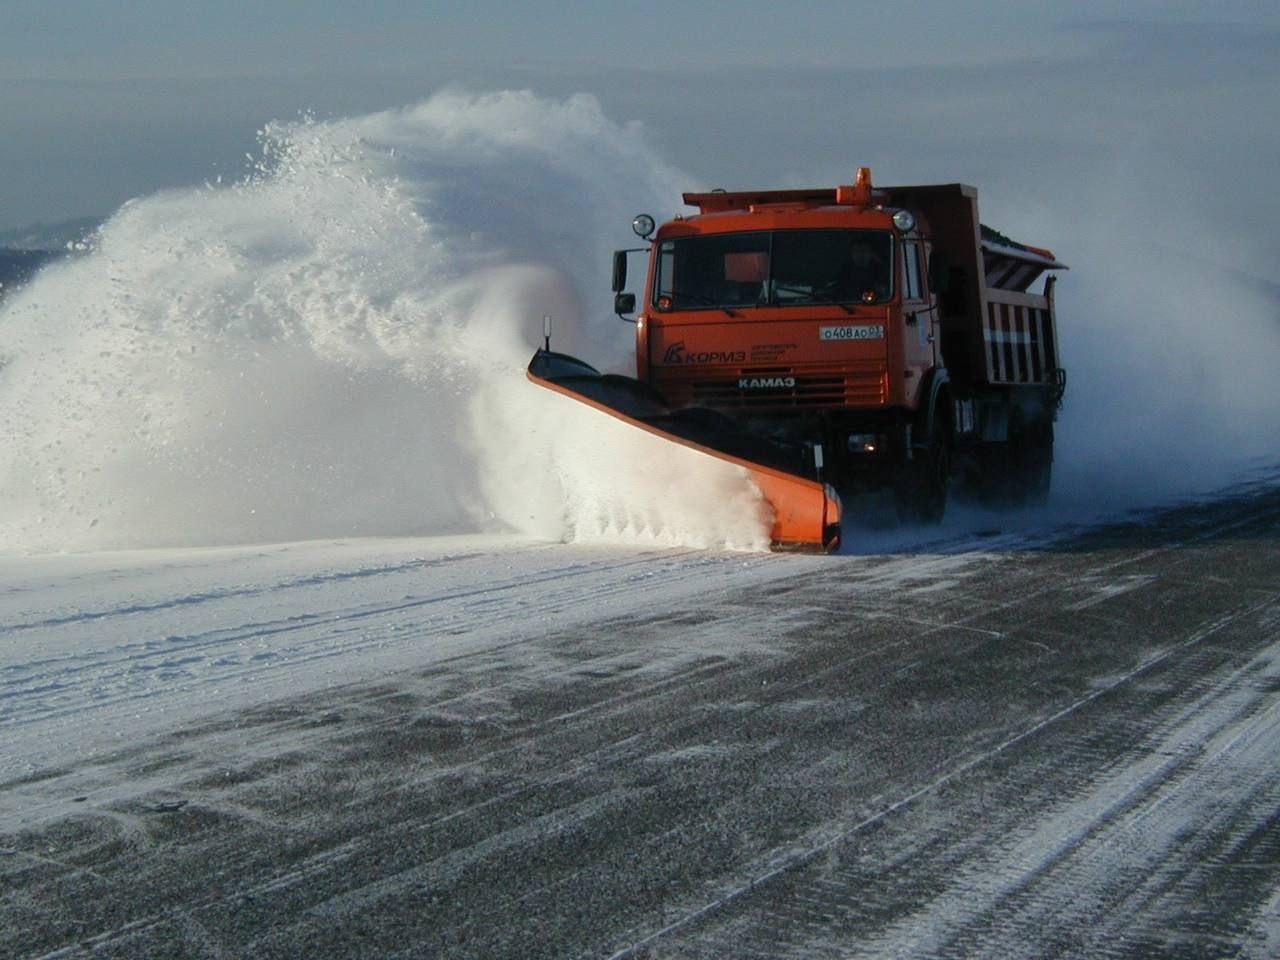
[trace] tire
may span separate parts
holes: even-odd
[[[934,423],[926,448],[916,450],[913,459],[904,464],[902,474],[895,486],[895,504],[900,521],[907,523],[933,525],[941,523],[946,511],[950,481],[950,456],[939,417],[935,414]]]
[[[1053,455],[1053,437],[1051,424],[1028,430],[1016,429],[1008,441],[985,444],[980,455],[982,478],[982,499],[992,506],[1010,508],[1042,505],[1047,501],[1051,483]]]
[[[980,501],[987,506],[995,508],[1009,508],[1017,505],[1017,494],[1018,486],[1012,461],[1012,445],[1007,442],[989,442],[983,444],[979,451],[980,475]]]
[[[1017,455],[1018,484],[1021,488],[1022,500],[1027,506],[1042,506],[1048,499],[1052,479],[1053,445],[1052,426],[1047,426],[1022,438]]]

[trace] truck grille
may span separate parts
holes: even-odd
[[[806,374],[783,368],[751,369],[731,378],[696,380],[686,386],[683,392],[674,387],[668,395],[686,394],[695,405],[724,409],[751,410],[882,406],[887,403],[887,373],[883,367],[859,371],[849,371],[842,374]],[[742,381],[748,381],[756,385],[742,385]]]

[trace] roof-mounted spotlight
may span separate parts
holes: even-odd
[[[657,226],[653,217],[647,214],[640,214],[635,217],[632,222],[633,231],[642,239],[647,240],[654,231]]]

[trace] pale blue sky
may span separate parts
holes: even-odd
[[[203,4],[151,0],[65,0],[55,5],[39,0],[5,0],[5,30],[0,35],[0,75],[40,78],[77,78],[255,76],[340,69],[348,71],[411,70],[429,60],[466,65],[653,65],[733,64],[886,66],[911,60],[938,65],[1078,54],[1092,46],[1085,23],[1229,24],[1280,29],[1280,6],[1272,2],[1224,0],[1211,5],[1187,0],[1059,3],[1013,0],[966,3],[947,0],[902,0],[889,4],[832,0],[700,2],[693,0],[651,0],[645,4],[573,0],[513,4],[506,0],[473,0],[466,4],[433,0],[372,0],[359,4],[296,0]]]
[[[411,104],[448,85],[476,91],[518,87],[556,98],[580,91],[596,95],[613,121],[642,121],[668,161],[702,181],[734,186],[827,181],[861,162],[889,167],[894,179],[1002,180],[1016,196],[1074,171],[1134,173],[1134,190],[1166,193],[1193,175],[1213,186],[1181,200],[1207,215],[1216,205],[1247,194],[1267,255],[1280,255],[1275,229],[1263,230],[1280,215],[1270,188],[1280,153],[1280,4],[1271,2],[1047,3],[1014,1],[877,3],[654,0],[646,3],[374,0],[360,4],[294,0],[222,3],[3,0],[0,55],[0,230],[110,211],[131,197],[239,172],[263,122],[309,111],[326,118]]]

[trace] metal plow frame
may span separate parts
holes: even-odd
[[[646,432],[744,469],[774,512],[770,540],[775,549],[834,551],[840,543],[841,502],[833,487],[818,478],[810,460],[799,451],[747,433],[731,419],[703,409],[672,411],[654,390],[637,380],[615,375],[603,375],[589,365],[570,356],[540,348],[529,363],[527,375],[532,382],[583,403]]]

